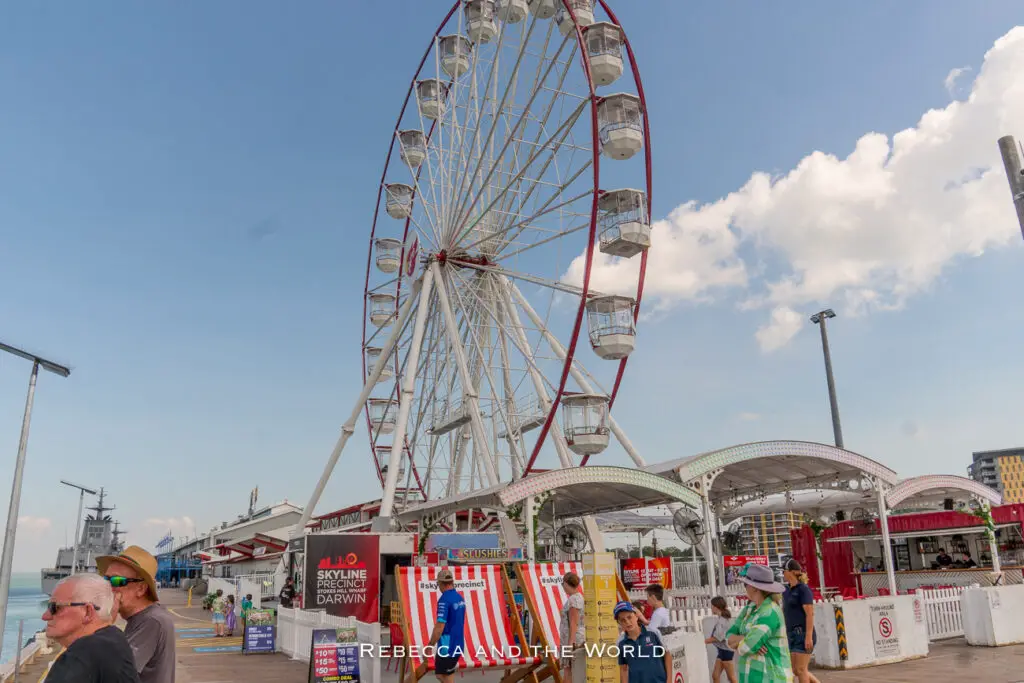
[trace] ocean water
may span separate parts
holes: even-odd
[[[0,653],[0,663],[13,659],[18,647],[18,621],[24,618],[23,637],[26,641],[36,632],[44,628],[44,623],[41,618],[44,608],[43,603],[49,598],[41,592],[39,572],[33,573],[16,573],[12,575],[6,619],[4,626],[2,649]]]

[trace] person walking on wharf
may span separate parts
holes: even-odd
[[[132,650],[124,634],[110,622],[116,617],[115,598],[110,587],[104,579],[94,574],[77,574],[64,579],[57,584],[42,618],[46,625],[46,636],[65,648],[52,665],[45,679],[46,683],[139,683]]]
[[[711,608],[716,620],[712,628],[710,637],[705,639],[705,644],[710,644],[716,647],[717,655],[711,678],[712,683],[719,683],[723,671],[726,675],[729,683],[737,683],[737,677],[734,659],[735,654],[726,643],[726,635],[731,624],[731,614],[726,601],[722,596],[717,596],[711,600]]]
[[[614,618],[624,633],[618,644],[620,651],[618,658],[622,683],[666,683],[671,676],[672,664],[672,656],[664,646],[658,631],[649,630],[639,622],[637,613],[631,602],[623,601],[616,604],[613,611]]]
[[[289,609],[293,607],[293,602],[297,592],[293,577],[288,576],[283,587],[279,594],[279,602],[280,606]]]
[[[783,575],[787,586],[783,594],[783,606],[789,647],[794,675],[799,683],[821,683],[809,670],[809,665],[813,649],[816,644],[816,633],[814,627],[814,595],[807,583],[807,577],[798,561],[791,558],[785,566]]]
[[[783,586],[775,581],[772,570],[766,566],[749,563],[743,567],[737,579],[746,585],[746,592],[749,602],[744,607],[727,633],[727,645],[737,653],[739,683],[794,683],[784,617],[780,605]]]
[[[153,556],[138,546],[130,546],[116,556],[103,556],[96,559],[97,570],[110,585],[117,604],[117,612],[126,620],[125,635],[133,651],[140,683],[173,683],[175,676],[175,630],[173,617],[159,602],[154,576],[157,570],[157,561]]]
[[[455,672],[458,668],[465,647],[464,638],[466,604],[463,596],[455,589],[453,576],[450,570],[442,569],[437,574],[436,582],[438,589],[442,593],[438,601],[436,621],[428,646],[436,647],[435,662],[435,675],[441,683],[453,683]]]

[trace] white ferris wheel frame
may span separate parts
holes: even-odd
[[[364,412],[371,443],[371,457],[384,490],[379,517],[386,520],[392,516],[399,487],[399,476],[405,463],[405,484],[401,494],[407,503],[410,493],[421,500],[431,499],[431,470],[435,465],[432,451],[424,473],[412,453],[407,435],[423,356],[429,359],[429,346],[445,340],[455,366],[450,391],[457,379],[469,418],[467,425],[475,455],[471,457],[470,485],[493,486],[503,482],[480,410],[482,376],[490,371],[485,361],[472,366],[465,349],[473,343],[474,326],[471,309],[480,316],[477,326],[493,323],[499,329],[503,344],[496,344],[503,359],[501,368],[508,369],[507,355],[510,348],[527,360],[525,374],[534,393],[545,420],[531,449],[527,449],[521,428],[517,433],[509,418],[513,411],[503,414],[512,470],[520,477],[530,474],[549,433],[561,468],[587,465],[590,455],[582,455],[578,463],[573,458],[556,415],[570,376],[584,393],[600,393],[608,396],[607,427],[638,468],[647,465],[610,412],[620,386],[628,356],[618,360],[611,391],[603,391],[594,377],[574,358],[588,298],[595,296],[590,286],[593,259],[597,248],[597,229],[601,149],[598,137],[598,100],[586,53],[585,30],[577,22],[570,0],[558,0],[572,19],[575,29],[565,38],[533,92],[518,122],[498,154],[499,163],[525,120],[530,105],[556,64],[558,55],[567,44],[572,46],[568,64],[578,57],[589,91],[563,123],[544,140],[534,139],[535,149],[515,176],[501,180],[504,187],[479,214],[485,217],[509,192],[509,188],[520,182],[535,160],[550,147],[559,150],[586,109],[590,108],[590,159],[555,190],[562,192],[590,168],[594,176],[590,190],[567,199],[555,193],[529,216],[464,246],[466,250],[514,231],[506,246],[540,216],[558,211],[573,202],[590,199],[589,220],[499,257],[492,262],[476,262],[466,254],[445,254],[445,245],[463,243],[482,218],[469,225],[443,225],[443,212],[467,216],[486,194],[481,188],[470,201],[467,193],[457,207],[453,206],[467,179],[478,177],[483,158],[477,155],[472,173],[468,173],[473,154],[465,155],[465,169],[459,174],[431,167],[429,158],[412,173],[412,195],[414,204],[434,207],[434,216],[424,209],[427,225],[421,225],[411,213],[405,218],[401,241],[400,266],[395,279],[383,285],[371,286],[380,211],[386,197],[388,175],[406,110],[417,95],[417,81],[433,52],[437,72],[441,73],[438,41],[453,16],[460,13],[458,35],[463,35],[461,9],[465,0],[457,0],[435,32],[410,85],[397,122],[381,179],[371,233],[364,290],[364,325],[362,363],[365,384],[350,419],[342,426],[342,432],[303,516],[302,524],[307,523],[355,426],[359,413]],[[581,287],[504,268],[500,262],[530,249],[586,229],[587,235],[584,270]],[[570,339],[564,345],[514,282],[518,280],[579,297]],[[386,368],[396,377],[387,401],[399,407],[385,472],[378,458],[377,438],[368,402]],[[605,0],[594,2],[618,28],[641,107],[647,226],[651,223],[652,183],[650,129],[644,92],[635,56],[625,32]],[[366,349],[382,330],[372,331],[367,317],[369,296],[394,284],[394,321],[372,369],[367,367]],[[490,304],[463,282],[460,288],[455,269],[441,267],[446,257],[463,269],[488,276],[479,278],[489,287]],[[426,202],[427,192],[420,184],[420,175],[425,167],[430,175],[447,173],[450,181],[459,183],[459,193],[437,195],[435,182],[428,185],[433,205]],[[448,463],[449,479],[447,498],[458,494],[463,475],[465,437],[453,450],[453,461]],[[544,344],[561,364],[556,383],[549,381],[532,358]],[[639,272],[632,314],[634,325],[639,314],[648,254],[646,250],[639,254]],[[420,276],[410,282],[402,302],[402,286],[417,268],[417,256],[426,264]],[[437,127],[440,136],[444,134],[443,116],[430,125],[427,142]],[[399,361],[403,337],[413,323],[406,354]],[[493,377],[487,378],[493,404],[500,406]],[[486,186],[500,164],[492,163],[481,185]],[[491,143],[500,117],[496,114],[486,140]],[[542,131],[555,105],[553,98],[540,124]],[[455,124],[458,95],[451,97],[452,123]],[[507,82],[498,109],[502,110],[512,85]],[[539,332],[541,340],[531,343],[525,331]],[[422,409],[413,428],[415,435],[422,427]],[[523,310],[531,327],[524,326],[517,309]],[[555,157],[553,153],[537,176],[541,177]],[[460,144],[452,133],[448,142],[452,149]],[[498,55],[494,56],[490,76],[497,72]],[[522,57],[529,34],[525,33],[518,59]],[[466,324],[460,326],[455,309],[460,311]],[[427,130],[420,112],[420,132]],[[459,81],[456,77],[449,83],[457,90]],[[479,303],[467,302],[466,291]],[[538,20],[531,15],[530,32]],[[530,194],[540,185],[539,180],[530,187]],[[462,148],[472,136],[466,135],[461,142]],[[507,391],[509,377],[502,379]],[[566,79],[562,73],[559,87]],[[477,52],[473,51],[474,69]]]

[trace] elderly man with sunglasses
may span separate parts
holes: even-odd
[[[47,637],[59,643],[65,649],[53,664],[46,678],[46,683],[139,683],[132,650],[124,634],[113,625],[115,601],[111,586],[101,577],[90,574],[80,574],[63,579],[56,587],[42,617],[46,625]]]
[[[97,569],[113,590],[120,616],[126,620],[125,634],[133,651],[140,683],[173,683],[175,678],[176,655],[174,621],[172,616],[158,601],[155,579],[157,561],[153,556],[138,546],[130,546],[116,556],[104,556],[96,559]]]

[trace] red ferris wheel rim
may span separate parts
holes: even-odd
[[[564,394],[580,336],[589,292],[596,246],[598,202],[600,193],[600,150],[597,110],[598,98],[588,60],[584,38],[585,28],[576,23],[576,15],[568,0],[559,0],[574,22],[580,61],[590,97],[592,154],[594,167],[590,222],[587,231],[587,245],[580,299],[555,395],[551,399],[551,405],[522,474],[526,476],[531,473],[552,425]],[[456,0],[433,34],[411,81],[394,127],[379,185],[369,240],[363,295],[363,331],[360,351],[363,383],[368,377],[366,358],[368,324],[367,309],[371,274],[373,270],[376,232],[384,190],[398,132],[401,128],[404,115],[414,94],[416,83],[435,45],[436,40],[465,1]],[[645,160],[645,188],[647,195],[647,220],[651,223],[652,170],[649,125],[645,95],[633,50],[625,31],[605,0],[596,0],[611,22],[619,27],[639,99],[643,124],[643,141]],[[367,402],[364,411],[370,442],[371,457],[381,485],[385,485],[385,476],[380,467],[374,442],[374,431]],[[641,255],[634,309],[634,322],[638,319],[643,292],[648,254],[646,249]],[[406,435],[403,451],[420,494],[426,499],[426,491]],[[619,360],[609,400],[609,410],[614,405],[629,356]],[[399,263],[404,264],[405,250],[409,235],[410,218],[405,218]],[[394,400],[399,394],[399,373],[395,372],[394,386],[388,400]],[[402,279],[398,276],[395,305],[397,314]],[[402,366],[399,360],[400,350],[397,345],[394,352],[396,370]],[[586,465],[590,455],[581,457],[580,467]]]

